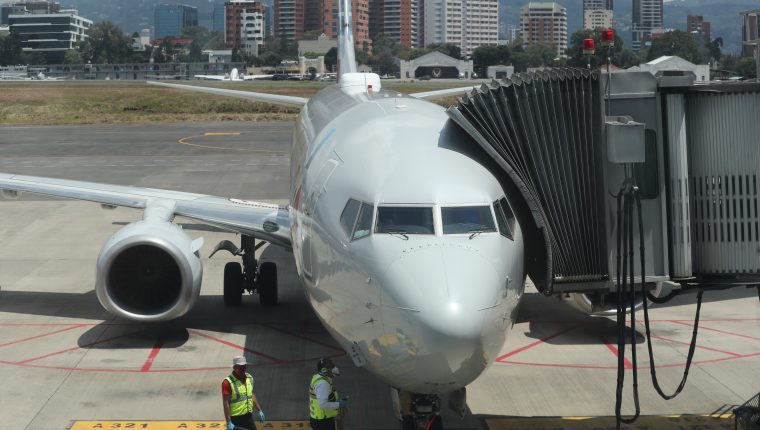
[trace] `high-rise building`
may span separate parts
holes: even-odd
[[[614,26],[613,13],[613,5],[612,0],[583,0],[583,23],[584,29],[591,30],[598,28],[610,28]]]
[[[632,49],[637,51],[651,46],[651,34],[653,29],[660,29],[664,27],[663,4],[663,0],[633,0],[632,39]]]
[[[471,54],[473,50],[482,45],[496,44],[498,40],[498,1],[494,0],[424,0],[424,46],[436,43],[450,43],[459,45],[464,55]]]
[[[197,8],[191,6],[178,4],[160,4],[155,6],[154,13],[154,38],[160,38],[177,37],[181,36],[184,28],[198,25],[198,12]]]
[[[419,6],[420,0],[372,0],[370,3],[370,9],[369,13],[370,17],[369,28],[370,37],[374,40],[379,34],[383,35],[410,48],[415,48],[420,46],[419,23]]]
[[[64,10],[56,7],[45,12],[40,9],[33,13],[28,10],[24,13],[8,15],[9,31],[20,36],[22,49],[27,52],[48,51],[60,51],[74,49],[77,43],[86,39],[89,30],[94,22],[78,15],[77,10]]]
[[[28,1],[21,1],[11,2],[1,5],[0,6],[0,25],[9,25],[9,16],[13,14],[17,15],[36,14],[52,14],[59,13],[61,9],[60,3],[56,1],[32,0]]]
[[[249,0],[238,0],[225,2],[225,42],[227,47],[235,49],[241,49],[250,54],[254,55],[258,55],[265,36],[265,7],[263,3],[259,1]]]
[[[370,36],[369,27],[370,17],[369,0],[352,0],[352,24],[355,48],[370,53],[372,48],[372,40]],[[338,24],[339,20],[338,11],[339,0],[323,0],[323,32],[330,38],[338,38]]]
[[[521,8],[520,26],[523,48],[535,44],[544,44],[552,46],[558,56],[564,56],[566,52],[568,39],[567,30],[567,15],[566,8],[554,2],[531,2]]]
[[[218,1],[213,5],[212,14],[212,31],[215,31],[223,33],[225,32],[225,17],[226,17],[224,1]]]
[[[687,15],[687,31],[699,45],[704,45],[712,41],[711,36],[710,21],[704,21],[703,16],[691,15]]]
[[[338,10],[339,0],[275,0],[274,7],[274,18],[275,36],[282,37],[292,41],[302,39],[304,32],[315,32],[322,33],[334,40],[338,35]],[[371,40],[369,30],[369,0],[353,0],[352,5],[352,20],[355,48],[371,52]]]
[[[305,30],[304,25],[305,25],[304,18],[306,2],[315,0],[275,0],[274,7],[275,19],[274,17],[275,33],[276,37],[283,37],[291,41],[299,39],[302,37]]]

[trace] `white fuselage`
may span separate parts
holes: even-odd
[[[319,92],[303,109],[295,128],[291,168],[291,235],[298,275],[318,317],[344,349],[357,348],[367,362],[365,368],[397,389],[426,394],[451,392],[469,384],[485,370],[499,352],[512,325],[524,285],[522,233],[515,222],[511,239],[497,232],[443,234],[441,208],[464,206],[491,206],[506,195],[495,177],[463,148],[472,144],[438,105],[386,91],[347,95],[336,85]],[[431,207],[435,229],[432,234],[393,234],[376,232],[378,206]],[[372,207],[372,228],[353,241],[340,220],[350,198]]]

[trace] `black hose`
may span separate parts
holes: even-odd
[[[685,386],[695,350],[698,333],[700,313],[704,289],[700,289],[697,298],[697,305],[693,328],[692,337],[687,358],[686,365],[682,379],[679,385],[673,394],[669,395],[664,393],[659,384],[656,374],[656,370],[651,339],[650,324],[644,278],[645,273],[645,256],[643,223],[640,196],[636,192],[636,203],[637,207],[641,261],[641,272],[642,278],[641,287],[641,291],[644,298],[643,304],[648,353],[650,362],[650,372],[655,389],[663,399],[668,400],[676,397],[682,390]],[[634,360],[634,369],[636,365]]]

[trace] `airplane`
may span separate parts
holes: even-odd
[[[197,79],[240,82],[258,79],[262,79],[271,78],[273,75],[249,75],[241,74],[237,68],[233,68],[229,74],[221,75],[193,75]]]
[[[192,239],[172,221],[177,215],[242,235],[240,247],[228,240],[218,244],[211,255],[223,249],[241,257],[243,263],[229,262],[224,269],[224,302],[230,306],[240,305],[243,292],[258,293],[261,306],[274,306],[278,303],[276,266],[273,262],[258,263],[254,253],[264,242],[292,250],[300,283],[317,317],[354,362],[389,385],[393,407],[403,429],[443,429],[440,413],[442,398],[448,396],[449,406],[462,415],[466,408],[466,386],[483,373],[500,351],[513,324],[525,284],[523,232],[513,213],[509,195],[483,160],[472,154],[470,138],[449,120],[444,108],[426,99],[463,93],[468,87],[404,95],[383,88],[378,74],[356,72],[350,0],[340,0],[338,81],[310,98],[151,82],[156,85],[300,107],[301,111],[295,124],[291,161],[291,185],[288,206],[190,193],[0,173],[0,188],[6,198],[29,192],[96,202],[107,208],[120,206],[144,210],[142,220],[123,227],[105,242],[97,261],[96,294],[102,306],[114,315],[143,322],[172,320],[192,310],[201,289],[202,267],[198,253],[203,239]]]

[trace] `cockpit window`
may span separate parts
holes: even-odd
[[[341,215],[340,219],[341,225],[347,236],[353,240],[360,239],[369,235],[371,230],[374,206],[370,204],[358,201],[354,199],[349,199]]]
[[[352,240],[360,239],[369,235],[371,231],[373,214],[374,210],[374,206],[366,203],[362,203],[357,221],[356,226],[353,233]]]
[[[466,207],[441,207],[441,214],[443,229],[443,234],[460,234],[480,232],[480,233],[489,232],[495,232],[496,228],[491,210],[489,206],[468,206]]]
[[[422,234],[434,234],[433,211],[431,207],[411,207],[381,206],[378,209],[376,232],[381,233]]]
[[[513,240],[513,233],[515,222],[515,218],[508,203],[504,197],[494,203],[494,209],[500,233],[506,237]]]
[[[349,199],[341,215],[340,219],[341,225],[345,232],[349,239],[352,235],[353,230],[361,204],[359,201],[353,199]]]

